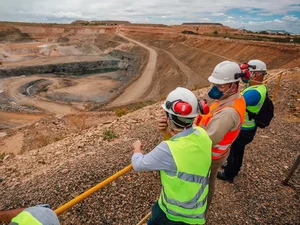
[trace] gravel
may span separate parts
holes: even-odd
[[[162,141],[162,137],[156,128],[156,119],[162,112],[160,108],[160,102],[121,117],[107,124],[91,128],[80,133],[70,135],[66,138],[42,148],[28,151],[23,154],[0,161],[0,176],[3,180],[0,185],[0,210],[31,206],[42,203],[49,203],[54,210],[131,163],[131,145],[135,139],[141,139],[146,153]],[[290,71],[284,77],[277,95],[275,103],[275,117],[268,128],[259,129],[253,142],[247,146],[242,170],[233,184],[217,180],[215,196],[208,215],[208,224],[300,224],[300,205],[299,194],[300,190],[299,167],[295,172],[287,186],[280,185],[299,153],[300,134],[299,99],[299,72]],[[153,204],[158,198],[160,190],[159,172],[149,172],[139,173],[130,171],[90,196],[59,216],[62,225],[73,224],[136,224],[150,211]],[[116,134],[118,138],[104,139],[104,133],[108,128]],[[272,94],[275,81],[268,83]]]

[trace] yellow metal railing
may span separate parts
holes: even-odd
[[[65,204],[56,209],[55,212],[58,215],[62,214],[62,213],[70,208],[84,199],[108,184],[114,180],[132,169],[132,165],[131,164],[116,173],[100,183],[83,193],[71,200]]]
[[[277,78],[277,82],[273,92],[272,99],[273,103],[275,100],[278,89],[280,85],[281,80],[283,75],[283,71],[280,72],[272,76],[265,80],[264,81],[263,83],[265,84],[269,83],[267,82],[275,78]],[[278,78],[276,77],[279,76]]]
[[[281,72],[277,81],[275,88],[273,92],[272,100],[275,101],[275,99],[278,89],[279,88],[283,73],[284,72]]]
[[[151,215],[151,210],[147,215],[142,218],[137,224],[138,225],[143,225],[148,219]]]

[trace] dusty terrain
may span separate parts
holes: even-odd
[[[1,185],[2,194],[0,200],[3,209],[7,208],[22,207],[44,202],[50,203],[52,207],[56,208],[124,167],[130,163],[131,145],[134,140],[141,139],[144,144],[144,150],[148,151],[161,141],[162,137],[157,130],[155,120],[161,112],[160,102],[109,122],[69,136],[62,140],[42,148],[28,151],[21,155],[14,157],[10,156],[2,162],[0,169],[4,179]],[[216,193],[215,198],[208,216],[209,220],[208,224],[297,224],[299,220],[299,192],[300,188],[299,175],[297,171],[289,182],[289,186],[282,186],[280,182],[284,179],[290,167],[299,153],[299,130],[299,80],[295,81],[299,76],[300,71],[289,71],[284,77],[275,102],[276,114],[271,126],[263,130],[259,130],[254,142],[250,144],[246,151],[245,160],[242,171],[233,185],[217,181]],[[131,172],[126,174],[80,203],[67,212],[60,216],[61,224],[136,224],[150,209],[159,193],[158,173],[139,173]],[[106,129],[110,129],[119,137],[110,139],[107,135]],[[275,81],[268,83],[272,94]],[[205,96],[203,91],[196,91],[197,96]]]
[[[120,59],[120,67],[117,71],[81,74],[57,73],[38,74],[0,78],[0,193],[0,209],[23,207],[48,202],[54,209],[121,169],[130,163],[132,141],[139,139],[143,140],[145,151],[149,151],[163,139],[156,127],[156,119],[161,112],[160,103],[171,90],[178,86],[182,86],[192,89],[200,97],[206,97],[207,78],[216,64],[227,59],[242,63],[258,56],[268,64],[270,78],[283,70],[284,74],[278,90],[275,103],[276,115],[270,127],[259,131],[256,137],[247,150],[243,168],[235,184],[232,185],[218,181],[215,199],[208,215],[208,224],[297,224],[300,220],[299,194],[300,186],[298,169],[287,187],[280,184],[299,153],[300,108],[299,77],[300,54],[299,45],[237,40],[182,34],[181,32],[188,29],[204,34],[218,29],[219,33],[226,32],[239,33],[240,31],[225,27],[206,27],[176,26],[172,27],[114,26],[58,26],[24,25],[18,24],[11,28],[7,25],[0,27],[0,52],[1,68],[17,68],[29,65],[40,65],[53,63],[92,60],[96,57],[110,57]],[[157,172],[141,173],[129,172],[60,216],[61,224],[135,224],[149,211],[159,194],[159,178]],[[141,108],[147,101],[156,103],[120,117],[130,111],[130,107]],[[267,83],[271,94],[275,89],[277,79],[272,79]]]

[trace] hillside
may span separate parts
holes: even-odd
[[[245,40],[242,31],[225,26],[213,25],[191,25],[163,26],[135,24],[113,26],[10,23],[0,23],[0,194],[0,210],[31,206],[42,203],[48,203],[55,209],[130,164],[132,144],[136,139],[141,139],[144,145],[145,152],[149,151],[164,139],[156,128],[156,120],[162,112],[161,105],[167,94],[178,86],[186,87],[194,91],[198,98],[207,98],[208,78],[216,64],[227,59],[241,63],[256,58],[265,61],[268,67],[268,77],[276,76],[280,71],[284,74],[277,91],[277,79],[271,79],[267,84],[270,96],[276,93],[274,119],[268,128],[258,131],[254,141],[247,148],[243,168],[235,183],[229,184],[218,181],[215,198],[208,216],[208,224],[298,224],[300,220],[300,190],[299,167],[287,186],[280,185],[299,153],[300,133],[300,48],[299,44]],[[131,171],[87,198],[60,216],[61,224],[135,224],[150,210],[160,191],[158,172],[138,173]],[[224,38],[223,34],[235,38]]]
[[[162,112],[159,102],[118,118],[103,123],[77,134],[73,134],[60,141],[39,149],[28,151],[21,155],[14,157],[9,157],[2,161],[0,171],[2,175],[0,204],[2,209],[21,207],[47,202],[55,209],[62,204],[123,168],[130,163],[131,145],[134,140],[141,139],[144,144],[144,150],[148,151],[161,141],[162,137],[156,128],[156,119]],[[215,198],[208,216],[210,224],[296,224],[299,220],[299,199],[300,183],[299,174],[297,170],[287,186],[282,186],[280,182],[284,179],[290,167],[299,153],[300,129],[299,101],[300,69],[286,71],[277,94],[275,105],[275,118],[270,126],[263,130],[259,130],[255,139],[249,146],[245,154],[245,161],[242,171],[233,185],[217,181]],[[139,173],[131,172],[126,174],[72,208],[60,217],[62,224],[136,224],[149,210],[159,194],[159,178],[156,172]],[[268,83],[271,94],[274,89],[275,80]],[[197,90],[196,95],[204,97],[205,90]],[[113,132],[108,135],[107,129]],[[108,139],[115,134],[116,138]]]

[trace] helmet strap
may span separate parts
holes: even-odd
[[[178,133],[186,129],[186,127],[181,128],[177,128],[175,125],[179,126],[178,125],[174,120],[173,120],[169,118],[168,121],[169,119],[169,129],[172,133],[176,134],[174,133]]]
[[[224,96],[227,97],[231,95],[231,91],[233,87],[233,84],[235,83],[231,83],[229,89],[224,92],[223,93],[223,98]]]

